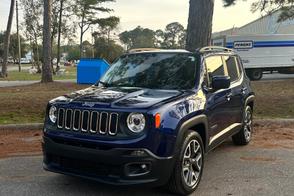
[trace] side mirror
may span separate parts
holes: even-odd
[[[231,82],[230,77],[226,76],[214,76],[212,79],[212,89],[215,90],[226,89],[230,87]]]

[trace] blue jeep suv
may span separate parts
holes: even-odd
[[[250,82],[245,73],[239,56],[229,49],[217,47],[207,47],[195,52],[180,50],[136,49],[129,52],[117,59],[99,82],[89,88],[56,98],[48,103],[45,122],[43,139],[44,169],[53,172],[96,180],[100,182],[116,185],[133,185],[146,184],[154,186],[166,185],[172,192],[183,195],[190,194],[198,187],[203,171],[205,154],[212,150],[232,135],[233,142],[238,145],[245,145],[249,143],[252,135],[252,115],[254,104],[254,94],[250,86]]]

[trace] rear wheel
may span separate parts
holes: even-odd
[[[253,111],[251,107],[250,106],[246,106],[244,115],[243,120],[243,126],[241,130],[237,134],[232,137],[233,141],[236,145],[247,145],[251,141],[253,129]]]
[[[204,152],[203,143],[201,137],[197,132],[190,130],[186,136],[183,142],[182,141],[181,149],[176,159],[176,163],[170,180],[168,184],[168,189],[173,193],[183,195],[187,195],[192,193],[196,190],[201,179],[204,163]]]
[[[254,81],[261,80],[263,76],[263,71],[260,69],[252,69],[245,72],[247,73],[247,74],[250,79]]]

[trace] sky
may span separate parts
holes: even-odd
[[[179,22],[185,26],[187,25],[188,16],[189,0],[116,0],[116,3],[109,3],[108,6],[115,10],[111,15],[119,16],[121,20],[121,23],[119,27],[119,31],[131,30],[139,25],[143,27],[150,28],[154,30],[163,29],[168,24],[172,22]],[[223,5],[222,0],[215,0],[215,7],[213,23],[213,31],[215,32],[234,27],[240,27],[256,19],[261,16],[260,13],[250,13],[250,7],[252,0],[238,2],[238,4],[229,8],[224,8]],[[5,30],[9,12],[10,0],[0,0],[0,31]],[[15,21],[14,19],[13,31],[15,31]]]

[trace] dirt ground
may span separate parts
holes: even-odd
[[[0,131],[0,158],[19,156],[36,155],[41,155],[41,147],[42,133],[39,129],[34,131],[27,131],[23,132],[19,131]],[[284,123],[265,123],[259,124],[255,124],[254,136],[253,140],[249,147],[256,148],[271,149],[275,148],[286,149],[294,149],[294,124]],[[271,160],[263,159],[261,160],[255,160],[258,161],[273,161]],[[248,159],[248,157],[243,157],[244,161]]]
[[[294,124],[292,123],[293,124],[285,123],[287,124],[281,123],[276,124],[270,123],[266,123],[268,124],[255,124],[255,130],[254,137],[253,141],[251,145],[254,147],[258,147],[268,149],[277,148],[290,149],[294,149]]]
[[[38,130],[34,131],[23,131],[25,132],[19,131],[0,131],[0,158],[3,158],[17,156],[36,155],[40,155],[41,153],[41,143],[42,135],[41,137],[42,132]]]

